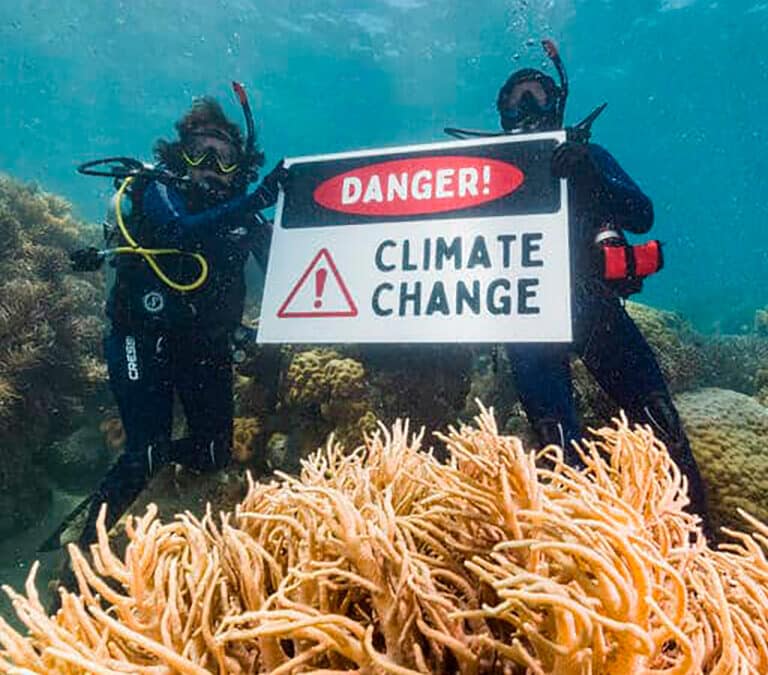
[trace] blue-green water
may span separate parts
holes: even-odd
[[[611,105],[596,126],[595,140],[606,145],[656,202],[655,235],[667,243],[668,268],[646,286],[645,301],[682,311],[704,329],[736,330],[766,303],[768,192],[765,115],[768,104],[768,63],[764,52],[768,30],[768,3],[754,1],[642,0],[630,3],[606,0],[457,1],[429,0],[247,2],[228,0],[194,3],[148,1],[102,3],[41,1],[0,5],[0,118],[3,128],[0,169],[70,197],[81,214],[92,219],[100,218],[108,184],[75,175],[75,163],[102,155],[125,154],[148,157],[153,140],[172,131],[172,123],[195,95],[210,93],[226,101],[233,116],[240,114],[227,87],[233,77],[250,87],[269,162],[283,156],[440,139],[445,124],[495,128],[494,99],[499,85],[513,68],[524,65],[546,66],[538,40],[551,35],[561,47],[573,84],[566,119],[573,124],[603,100]]]

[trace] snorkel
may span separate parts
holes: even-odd
[[[555,113],[558,128],[564,128],[564,119],[565,107],[569,92],[569,86],[567,74],[564,64],[555,43],[549,39],[540,41],[544,50],[556,69],[560,83],[557,89],[557,103]],[[565,128],[569,139],[581,142],[587,142],[591,136],[591,125],[608,104],[604,103],[597,108],[585,119],[573,127]],[[488,131],[472,130],[450,127],[446,127],[443,132],[458,139],[489,137],[498,137],[507,135],[508,131]]]
[[[237,147],[238,157],[236,161],[222,164],[217,155],[217,151],[213,149],[214,160],[208,155],[208,149],[199,157],[190,157],[182,151],[187,170],[198,168],[205,161],[212,170],[196,177],[195,183],[198,189],[198,197],[203,197],[203,207],[220,203],[235,194],[245,193],[249,184],[257,180],[259,174],[258,170],[261,163],[256,148],[256,134],[253,116],[245,88],[242,83],[232,81],[231,86],[241,106],[245,120],[246,134],[244,142],[232,135],[232,131],[204,125],[198,130],[188,131],[187,136],[213,137],[225,142],[233,147]],[[213,164],[215,158],[218,166]]]
[[[559,127],[563,127],[565,106],[569,91],[567,74],[564,65],[557,48],[552,40],[546,39],[542,41],[542,45],[547,55],[555,67],[557,71],[560,82],[556,115]]]
[[[129,229],[131,213],[123,210],[123,198],[133,190],[132,184],[144,185],[149,181],[156,181],[168,185],[172,184],[182,190],[189,190],[193,183],[189,176],[171,171],[161,163],[157,165],[148,164],[130,157],[119,156],[85,162],[77,167],[77,171],[83,175],[111,177],[117,189],[114,199],[114,217],[124,245],[101,250],[91,247],[70,253],[74,269],[81,271],[95,271],[109,255],[135,255],[143,258],[161,281],[170,288],[180,292],[188,292],[196,290],[204,284],[208,277],[208,262],[200,253],[185,251],[173,248],[161,249],[147,248],[135,239]],[[232,87],[241,105],[245,119],[247,134],[242,156],[243,168],[238,177],[239,186],[245,191],[247,184],[257,180],[260,154],[256,149],[254,120],[243,84],[232,81]],[[180,283],[167,276],[156,260],[157,256],[183,256],[195,258],[200,268],[200,274],[191,284]],[[211,136],[233,144],[233,137],[213,128],[192,135]],[[222,195],[217,186],[206,184],[204,190],[220,199]],[[269,222],[257,210],[253,216],[262,224]],[[112,233],[105,222],[104,234],[105,240],[110,240]],[[187,164],[195,166],[201,162],[186,157]],[[232,173],[235,169],[228,170],[219,163],[221,173]]]
[[[244,157],[248,169],[245,173],[246,184],[254,181],[258,178],[257,154],[255,148],[255,129],[253,117],[246,91],[243,85],[237,81],[232,81],[232,87],[239,100],[245,120],[247,133]]]
[[[560,81],[560,87],[558,107],[557,113],[560,127],[563,127],[565,105],[569,92],[569,84],[566,70],[557,48],[552,40],[544,39],[541,44],[557,71]],[[606,102],[598,106],[584,119],[573,127],[566,128],[569,140],[582,143],[587,143],[591,137],[591,127],[594,122],[607,106]]]

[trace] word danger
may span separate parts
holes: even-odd
[[[514,165],[494,159],[458,156],[441,156],[389,161],[375,164],[338,175],[324,182],[315,189],[314,200],[327,209],[362,215],[413,215],[440,212],[467,208],[504,197],[519,188],[524,179],[523,173]]]
[[[373,292],[370,306],[377,316],[419,316],[476,314],[487,313],[491,315],[538,314],[537,293],[539,282],[532,269],[525,276],[521,274],[514,278],[509,273],[495,278],[486,274],[481,278],[472,278],[472,270],[499,270],[542,268],[544,263],[540,256],[542,233],[525,233],[520,236],[513,234],[500,234],[490,244],[485,236],[479,235],[470,240],[459,237],[447,238],[443,237],[427,238],[419,242],[386,240],[380,243],[375,252],[375,266],[381,272],[395,274],[437,271],[467,271],[465,278],[454,281],[393,280],[380,283]]]

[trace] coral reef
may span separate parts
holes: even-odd
[[[768,337],[768,307],[762,309],[758,309],[755,314],[754,325],[754,330],[755,334],[761,337]]]
[[[768,339],[757,335],[705,336],[697,332],[679,314],[657,309],[629,301],[627,308],[656,355],[671,392],[676,393],[707,387],[731,389],[768,401],[768,388],[764,372],[768,371]],[[615,407],[593,379],[580,359],[574,358],[572,362],[574,393],[584,428],[601,425],[618,412]],[[498,408],[510,412],[507,428],[517,433],[523,429],[521,412],[517,408],[517,395],[511,383],[509,365],[503,350],[499,350],[494,360],[497,366],[492,379],[487,368],[479,375],[483,380],[480,391],[484,400],[493,400]]]
[[[338,350],[327,348],[317,348],[293,353],[284,378],[282,400],[284,413],[293,423],[288,425],[289,432],[283,444],[279,435],[275,438],[275,444],[269,453],[270,457],[269,464],[276,468],[275,461],[282,455],[288,469],[297,469],[299,458],[304,457],[318,447],[329,433],[334,432],[338,438],[351,447],[362,442],[364,432],[371,429],[372,408],[375,404],[365,368],[359,360],[343,355]],[[275,452],[277,447],[281,447],[281,453]]]
[[[690,389],[710,374],[712,368],[703,356],[704,337],[695,331],[689,323],[679,314],[654,308],[635,302],[627,302],[626,309],[635,322],[654,351],[669,387],[673,393]]]
[[[671,392],[683,391],[706,384],[713,384],[714,366],[705,349],[706,339],[694,330],[690,324],[678,314],[654,308],[635,302],[627,302],[626,308],[653,350]],[[615,406],[596,383],[581,360],[574,358],[573,367],[574,392],[584,427],[600,425],[617,413]]]
[[[331,395],[331,378],[325,367],[332,361],[338,361],[340,356],[337,352],[331,349],[318,348],[296,353],[291,360],[287,371],[285,389],[286,387],[285,399],[288,404],[305,405],[319,405],[329,400]]]
[[[110,416],[102,421],[98,427],[103,435],[103,442],[109,449],[116,452],[124,449],[126,438],[125,431],[122,422],[118,416]]]
[[[258,418],[254,417],[239,417],[234,419],[232,454],[235,461],[241,464],[248,464],[253,460],[256,450],[256,442],[258,438],[263,432],[263,426]]]
[[[474,395],[493,402],[495,407],[504,412],[504,430],[522,437],[528,442],[534,441],[513,387],[509,364],[503,347],[417,346],[349,346],[281,349],[282,384],[276,409],[267,415],[263,468],[296,471],[300,459],[307,456],[331,432],[348,448],[360,443],[364,434],[373,431],[375,416],[391,419],[406,414],[409,404],[415,411],[415,424],[437,427],[458,419],[466,419],[477,411],[465,401]],[[731,388],[753,396],[757,402],[768,403],[768,340],[755,335],[703,337],[678,315],[629,302],[628,309],[646,336],[675,392],[689,391],[708,386]],[[601,391],[579,359],[573,359],[574,389],[584,427],[599,427],[618,412],[614,405]],[[263,378],[254,376],[243,390],[240,403],[256,402],[252,407],[240,406],[240,414],[249,416],[266,394],[253,395],[253,391],[263,391]],[[717,514],[734,512],[729,503],[718,503],[721,493],[717,488],[709,495],[716,522],[725,522]],[[717,465],[709,468],[706,450],[699,458],[703,472],[716,478],[722,474]],[[747,507],[752,496],[745,496],[741,504]]]
[[[768,365],[767,367],[758,369],[755,379],[756,393],[755,398],[764,406],[768,406]]]
[[[768,520],[768,409],[747,395],[722,389],[709,388],[678,395],[676,401],[695,456],[708,486],[710,509],[714,525],[736,526],[736,509],[740,508],[762,520]]]
[[[743,336],[719,336],[708,339],[702,357],[709,363],[709,367],[714,375],[697,384],[701,387],[705,386],[716,387],[737,391],[754,396],[762,386],[758,381],[762,370],[768,369],[768,338],[755,335],[745,335]]]
[[[368,345],[360,347],[361,359],[366,368],[376,402],[375,411],[383,419],[392,419],[409,417],[415,426],[436,429],[456,421],[465,410],[467,396],[470,391],[476,350],[466,345],[417,345]]]
[[[687,500],[681,476],[649,429],[630,429],[622,419],[581,446],[587,470],[581,473],[563,465],[558,448],[546,450],[554,468],[541,470],[516,438],[499,436],[492,416],[484,412],[475,425],[439,435],[451,460],[440,464],[401,423],[368,439],[366,446],[350,454],[331,444],[306,461],[299,477],[250,486],[234,512],[195,518],[190,512],[163,523],[154,506],[126,523],[127,548],[123,557],[116,555],[101,521],[91,562],[73,545],[69,546],[78,592],[61,591],[62,608],[50,618],[38,600],[33,566],[24,596],[5,586],[27,635],[0,622],[0,671],[69,672],[289,673],[303,671],[378,673],[637,673],[768,672],[768,592],[767,525],[749,518],[754,535],[733,531],[733,543],[714,552],[701,538],[695,518],[682,511]]]
[[[87,228],[72,217],[70,204],[31,185],[24,185],[0,175],[0,372],[0,445],[4,450],[0,471],[0,494],[14,495],[11,519],[0,519],[0,534],[27,526],[47,505],[49,492],[42,474],[48,456],[43,450],[47,444],[72,432],[78,424],[78,417],[105,383],[105,374],[93,360],[100,350],[101,281],[76,278],[67,273],[68,263],[66,251],[79,245],[83,236],[89,236]]]
[[[46,467],[49,478],[59,487],[68,491],[88,491],[98,482],[114,459],[123,448],[125,437],[121,422],[116,418],[111,418],[99,424],[84,424],[64,438],[54,440],[46,449]]]
[[[266,467],[294,470],[301,459],[316,449],[331,432],[345,445],[352,447],[362,442],[364,434],[374,430],[376,417],[395,418],[410,410],[414,424],[437,427],[456,420],[465,412],[467,395],[472,385],[473,350],[463,346],[369,346],[284,348],[278,352],[270,346],[253,350],[244,364],[237,369],[241,373],[236,385],[237,413],[243,416],[255,415],[264,420],[265,438],[274,438],[274,449],[266,448]]]

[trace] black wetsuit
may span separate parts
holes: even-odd
[[[272,206],[277,196],[263,185],[250,195],[237,197],[208,209],[191,209],[189,198],[171,185],[152,181],[141,190],[139,218],[131,218],[132,235],[144,248],[173,248],[202,254],[208,262],[208,278],[199,289],[183,292],[168,287],[139,255],[119,255],[115,257],[116,277],[106,306],[112,329],[105,338],[105,352],[110,380],[126,433],[126,449],[107,474],[95,494],[80,542],[84,546],[95,539],[95,521],[101,502],[108,502],[108,528],[116,521],[144,487],[149,477],[170,459],[201,471],[225,466],[231,455],[233,412],[233,380],[230,340],[232,330],[241,324],[246,291],[244,267],[251,252],[261,264],[265,263],[271,232],[255,215],[256,210]],[[191,257],[174,255],[156,257],[165,274],[177,283],[189,284],[199,276],[200,266]],[[171,444],[173,394],[177,392],[185,413],[189,436]]]
[[[569,180],[569,208],[573,263],[573,343],[508,344],[507,350],[523,407],[542,444],[553,443],[564,446],[568,463],[579,466],[580,460],[569,444],[582,436],[573,396],[570,361],[571,354],[578,355],[592,375],[617,406],[624,409],[631,421],[651,425],[662,440],[688,480],[692,510],[702,516],[706,514],[705,490],[699,471],[658,363],[649,345],[625,309],[617,290],[603,282],[595,262],[595,234],[607,224],[635,233],[646,233],[654,223],[652,203],[606,150],[597,145],[589,144],[589,156],[596,171],[585,180],[574,178]]]

